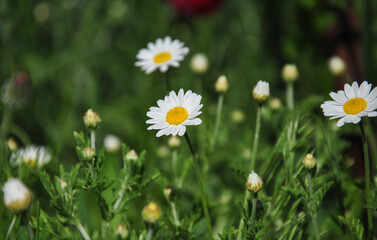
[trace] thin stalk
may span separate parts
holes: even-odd
[[[256,119],[256,123],[254,136],[254,140],[252,152],[251,166],[251,170],[254,170],[255,163],[256,161],[258,146],[260,133],[261,121],[261,114],[262,104],[259,104],[258,106]]]
[[[90,130],[91,144],[91,148],[94,149],[95,149],[95,141],[96,137],[95,134],[95,130],[91,129],[93,130]]]
[[[146,238],[146,240],[151,240],[153,235],[153,227],[152,229],[151,224],[148,224],[148,230]]]
[[[256,119],[256,123],[254,136],[254,140],[252,152],[251,165],[251,170],[254,170],[254,168],[257,156],[257,152],[259,140],[261,124],[261,117],[262,105],[263,104],[259,103],[257,111]],[[241,217],[239,224],[239,232],[237,238],[237,240],[240,240],[242,236],[242,230],[244,226],[244,222]],[[244,204],[246,204],[247,200],[248,199],[250,194],[248,190],[246,188],[244,196]]]
[[[8,133],[12,117],[11,111],[5,106],[4,105],[3,113],[0,130],[0,154],[4,155],[5,154],[4,149],[6,145],[5,140],[6,137]]]
[[[170,201],[170,203],[172,210],[173,217],[175,224],[177,227],[180,226],[180,223],[176,209],[175,203]]]
[[[218,132],[220,124],[220,120],[222,111],[224,96],[224,95],[225,94],[221,93],[218,98],[217,108],[215,124],[214,131],[212,139],[211,149],[215,146],[217,139]]]
[[[82,236],[85,240],[91,240],[91,239],[87,233],[85,229],[82,225],[78,220],[75,221],[76,225],[76,226],[78,230]]]
[[[368,236],[371,238],[373,235],[373,222],[372,213],[370,207],[371,194],[370,171],[370,165],[368,148],[368,144],[366,140],[366,136],[363,123],[364,122],[360,121],[359,125],[361,133],[361,137],[362,139],[364,156],[365,166],[365,176],[366,196],[366,201],[368,206],[367,209],[368,229]]]
[[[257,192],[254,192],[253,195],[253,199],[252,210],[251,223],[252,225],[255,219],[256,209],[258,197],[257,199]]]
[[[172,152],[172,157],[171,155],[172,161],[172,168],[174,176],[172,177],[174,177],[174,181],[173,181],[177,186],[178,182],[177,165],[178,156],[177,155],[177,150],[174,148]]]
[[[116,214],[118,211],[124,196],[124,194],[126,190],[128,183],[128,175],[125,180],[123,182],[121,186],[121,188],[118,193],[118,198],[114,204],[113,208],[113,212]]]
[[[39,234],[40,218],[40,205],[38,200],[37,202],[37,225],[36,229],[35,238],[37,240],[39,240]]]
[[[17,215],[13,215],[13,218],[9,227],[6,235],[5,240],[8,240],[15,225],[17,219]]]
[[[310,197],[310,206],[313,212],[314,209],[313,202],[313,194],[312,181],[312,177],[310,171],[308,173],[308,185]],[[320,240],[320,236],[317,222],[316,218],[313,214],[312,218],[313,228],[314,233],[314,237],[316,240]]]
[[[287,106],[290,111],[292,111],[294,107],[294,92],[293,83],[287,83],[286,94],[286,96]]]
[[[188,145],[191,153],[194,166],[194,168],[198,183],[199,183],[201,198],[203,208],[207,224],[208,230],[208,234],[207,232],[208,238],[208,239],[212,240],[213,239],[212,232],[212,227],[209,213],[208,208],[207,200],[204,193],[204,189],[203,182],[199,166],[197,160],[196,155],[188,135],[187,132],[184,135]]]

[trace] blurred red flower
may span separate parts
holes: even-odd
[[[170,2],[176,10],[182,14],[187,15],[207,15],[213,12],[218,8],[222,1],[223,0],[170,0]]]

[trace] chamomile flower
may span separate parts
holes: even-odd
[[[183,136],[186,131],[186,126],[191,125],[198,125],[202,123],[201,119],[196,117],[201,114],[202,103],[200,105],[201,96],[189,90],[185,93],[183,89],[180,89],[177,95],[175,91],[171,91],[169,95],[165,96],[164,100],[158,100],[157,103],[158,107],[151,107],[149,112],[147,112],[147,116],[151,118],[145,122],[152,125],[148,127],[148,130],[153,130],[151,129],[159,130],[155,136],[159,137],[163,135]]]
[[[337,121],[337,126],[340,127],[344,125],[344,123],[352,123],[357,124],[363,116],[373,117],[377,117],[377,111],[375,111],[377,108],[377,88],[375,88],[370,92],[372,85],[365,81],[359,86],[357,82],[353,82],[352,86],[348,84],[345,84],[344,90],[345,91],[341,90],[336,93],[331,91],[330,96],[336,101],[326,101],[320,106],[323,110],[325,116],[330,116],[330,119],[336,119],[340,118],[338,122]]]
[[[36,166],[39,168],[50,162],[51,158],[52,158],[50,152],[45,148],[47,147],[31,145],[24,148],[19,149],[18,151],[12,154],[10,159],[10,163],[15,166],[23,164],[25,164],[29,165],[33,167]]]
[[[170,66],[173,67],[179,67],[179,62],[182,61],[189,51],[189,47],[184,47],[184,43],[177,40],[173,40],[168,36],[163,39],[157,39],[155,43],[148,43],[147,47],[140,50],[136,56],[139,61],[134,64],[139,67],[148,74],[149,74],[158,69],[162,72],[166,72]]]
[[[10,178],[4,185],[2,189],[4,194],[4,203],[7,208],[15,212],[18,212],[27,209],[30,204],[31,200],[31,193],[29,189],[19,180],[15,178]]]

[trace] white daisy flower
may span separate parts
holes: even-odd
[[[136,57],[139,61],[134,64],[139,67],[148,74],[152,73],[154,71],[159,68],[161,72],[166,72],[170,66],[173,67],[179,67],[179,62],[182,61],[189,51],[189,47],[184,47],[184,43],[177,40],[173,40],[168,36],[163,39],[157,39],[155,43],[148,43],[148,48],[144,48],[139,51]]]
[[[263,102],[267,100],[270,95],[270,92],[269,83],[265,81],[260,80],[254,88],[253,91],[253,95],[254,99],[255,99],[259,102]]]
[[[145,122],[148,124],[154,124],[150,126],[149,125],[148,130],[154,129],[159,130],[156,135],[158,137],[165,135],[181,136],[185,134],[186,130],[186,126],[191,125],[198,125],[202,123],[201,119],[196,117],[201,114],[202,103],[200,105],[201,96],[195,93],[190,90],[185,93],[183,89],[179,89],[178,95],[172,90],[169,95],[165,96],[165,100],[158,100],[157,103],[158,107],[151,107],[149,112],[147,112],[147,116],[151,118]]]
[[[11,155],[10,162],[13,166],[17,166],[22,164],[26,164],[40,168],[49,163],[52,157],[50,153],[46,148],[47,147],[31,145],[24,148],[19,149],[19,150]]]
[[[337,126],[340,127],[344,125],[344,123],[352,123],[357,124],[363,116],[373,117],[377,117],[377,111],[375,111],[377,108],[377,88],[375,88],[370,92],[372,85],[365,81],[359,86],[357,82],[353,82],[352,86],[348,84],[345,84],[344,90],[345,91],[341,90],[336,93],[331,91],[330,96],[336,101],[326,101],[320,106],[323,110],[325,116],[331,116],[330,120],[331,119],[336,119],[340,118],[338,122],[337,121]]]
[[[16,212],[27,209],[30,204],[31,200],[31,193],[29,189],[19,180],[15,178],[10,178],[4,185],[2,189],[4,194],[4,202],[6,207],[11,210]]]

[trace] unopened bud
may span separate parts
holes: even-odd
[[[272,110],[278,110],[282,107],[282,103],[281,102],[278,98],[274,97],[275,98],[271,98],[269,102],[269,105]]]
[[[84,124],[90,129],[96,129],[99,125],[101,121],[101,120],[98,114],[91,109],[90,109],[85,113],[84,118]]]
[[[227,79],[225,75],[221,75],[217,80],[215,84],[215,88],[217,92],[221,93],[225,93],[228,89],[228,83]]]
[[[298,76],[299,78],[299,73],[296,65],[294,64],[285,64],[283,67],[281,75],[282,75],[283,80],[287,82],[288,83],[292,83],[297,80]]]
[[[130,150],[126,155],[126,157],[125,155],[126,160],[130,160],[137,161],[139,157],[136,152],[135,150]]]
[[[344,74],[346,70],[346,66],[344,62],[341,58],[337,56],[334,56],[329,59],[328,64],[329,69],[332,75],[336,76],[340,76]]]
[[[159,220],[161,216],[161,212],[160,208],[156,203],[152,202],[151,202],[145,206],[142,211],[142,216],[145,222],[151,223],[155,223]]]
[[[89,147],[84,148],[82,153],[85,160],[89,160],[93,159],[96,155],[96,153],[95,149],[92,148],[88,146]]]
[[[7,143],[10,150],[13,152],[17,151],[18,147],[18,145],[16,141],[12,138],[9,138]]]
[[[254,88],[253,91],[253,96],[257,101],[261,103],[267,100],[270,95],[269,83],[265,81],[260,80]]]
[[[104,145],[107,151],[111,153],[115,153],[116,152],[120,149],[121,143],[119,138],[115,136],[110,134],[111,135],[107,135],[104,140]]]
[[[122,224],[119,224],[116,229],[115,234],[115,235],[120,237],[121,239],[125,239],[129,236],[129,232],[127,228]]]
[[[244,121],[245,117],[245,116],[244,112],[238,109],[237,109],[233,111],[232,114],[232,120],[236,123],[240,123]]]
[[[171,136],[168,141],[168,146],[171,148],[177,148],[181,145],[181,141],[179,137],[177,136]]]
[[[176,192],[175,188],[171,186],[168,186],[164,188],[163,192],[164,196],[168,199],[171,199],[173,196],[174,198],[174,196]]]
[[[246,180],[246,185],[248,189],[249,190],[253,192],[257,192],[262,188],[263,184],[262,178],[257,174],[253,171],[249,174],[247,181]]]
[[[31,193],[29,189],[19,180],[14,178],[10,178],[4,185],[2,189],[4,194],[4,200],[5,206],[9,209],[14,212],[18,212],[26,209],[29,207],[31,200]]]
[[[206,72],[208,69],[209,62],[208,64],[208,59],[205,54],[198,53],[193,56],[191,60],[190,65],[192,71],[198,74],[202,74]]]
[[[59,182],[62,189],[66,188],[67,186],[67,182],[62,179],[59,179]]]
[[[303,160],[303,165],[304,163],[305,168],[310,169],[311,169],[316,166],[316,158],[311,154],[307,154]]]

